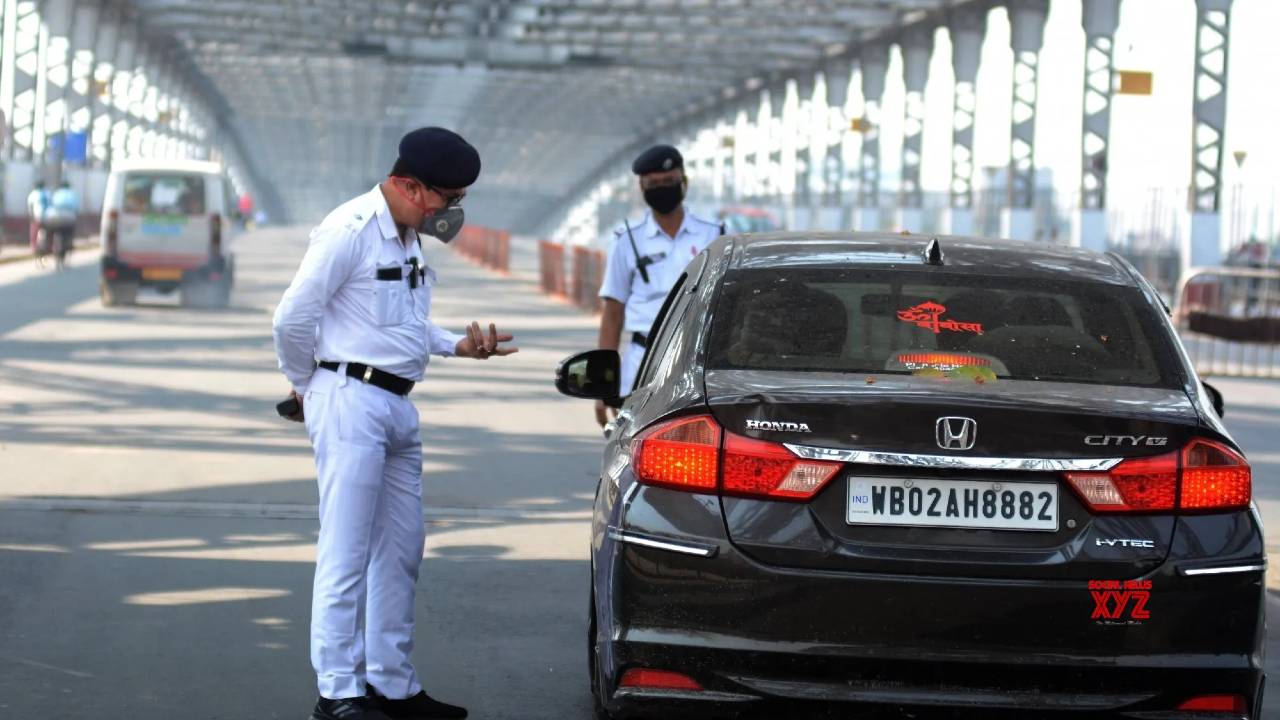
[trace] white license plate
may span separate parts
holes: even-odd
[[[847,524],[915,526],[1044,531],[1056,531],[1058,527],[1058,484],[1042,482],[997,482],[985,481],[850,477],[848,484]]]

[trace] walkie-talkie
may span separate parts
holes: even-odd
[[[647,266],[653,263],[653,259],[647,256],[641,257],[638,250],[632,231],[629,225],[629,221],[624,218],[624,226],[626,229],[636,262],[637,269],[642,279],[645,283],[649,283],[650,279],[647,270]]]

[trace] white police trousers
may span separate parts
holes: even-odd
[[[421,502],[422,449],[417,408],[410,400],[335,372],[317,368],[304,397],[305,422],[314,450],[318,476],[320,529],[317,547],[311,622],[311,657],[321,697],[336,699],[365,695],[366,680],[389,698],[406,698],[422,690],[413,665],[414,597],[425,539]]]
[[[635,382],[639,367],[646,351],[645,347],[637,343],[628,341],[621,352],[621,392],[624,396],[630,394]]]

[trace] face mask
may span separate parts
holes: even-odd
[[[433,236],[445,243],[449,243],[460,231],[465,221],[465,214],[463,208],[459,206],[454,206],[437,211],[433,214],[426,214],[417,229],[417,233]]]
[[[425,234],[436,238],[445,243],[449,243],[460,231],[465,221],[465,214],[461,206],[454,206],[432,211],[415,201],[393,181],[392,187],[404,198],[425,214],[415,230],[421,235]]]
[[[658,214],[667,214],[679,207],[684,198],[684,190],[682,184],[675,184],[655,187],[644,190],[643,195],[646,203]]]

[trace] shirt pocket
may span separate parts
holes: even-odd
[[[379,326],[396,326],[404,324],[409,321],[412,311],[413,300],[410,296],[406,281],[402,280],[379,280],[375,283],[374,294],[374,314]]]
[[[410,291],[413,297],[413,307],[416,319],[423,321],[429,318],[431,309],[433,286],[435,279],[435,273],[427,268],[422,276],[418,287]]]

